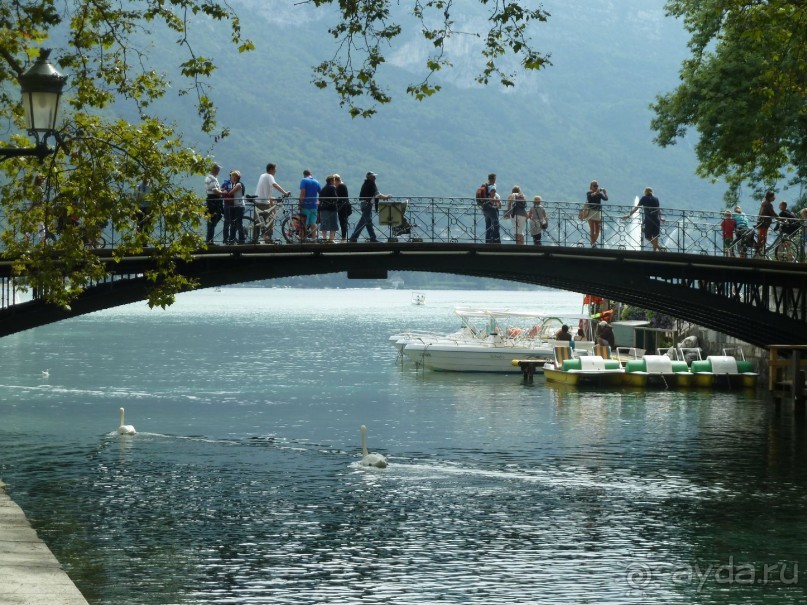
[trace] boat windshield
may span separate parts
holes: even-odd
[[[481,337],[495,335],[512,339],[536,339],[544,341],[554,339],[556,334],[563,324],[567,324],[571,327],[577,326],[581,320],[589,321],[589,316],[559,316],[541,312],[520,311],[505,309],[481,309],[461,307],[457,307],[454,312],[460,319],[464,327]],[[577,328],[569,330],[574,334]]]

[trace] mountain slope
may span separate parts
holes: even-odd
[[[539,48],[551,54],[552,67],[522,77],[516,89],[483,88],[473,84],[472,41],[460,39],[449,49],[457,69],[440,75],[443,91],[421,104],[403,95],[404,84],[417,79],[415,58],[422,55],[415,31],[406,32],[399,45],[389,51],[384,83],[391,88],[395,101],[369,120],[352,120],[338,105],[334,94],[317,90],[311,83],[311,67],[333,53],[334,41],[325,31],[334,12],[296,4],[292,1],[232,0],[248,36],[256,43],[257,51],[241,56],[227,46],[227,33],[201,22],[194,34],[204,53],[213,57],[220,67],[214,82],[214,98],[220,108],[220,121],[231,129],[232,136],[215,146],[214,153],[226,169],[239,168],[251,189],[268,161],[278,164],[278,181],[295,192],[303,169],[310,168],[322,181],[327,173],[340,172],[356,194],[366,170],[378,171],[380,190],[402,196],[469,196],[490,170],[498,173],[502,188],[520,184],[529,196],[540,194],[548,200],[581,200],[592,177],[608,188],[613,203],[631,203],[647,184],[654,187],[664,206],[685,208],[720,207],[722,190],[694,176],[695,158],[688,144],[662,150],[652,143],[649,105],[656,95],[675,87],[678,66],[686,53],[686,38],[679,24],[663,16],[663,0],[570,0],[545,3],[552,18],[535,29]],[[168,108],[186,131],[193,131],[184,97]],[[470,11],[458,23],[458,29],[481,26],[481,16]],[[167,62],[173,50],[160,47]]]

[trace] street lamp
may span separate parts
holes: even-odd
[[[19,76],[22,98],[28,133],[34,136],[37,147],[29,148],[8,148],[0,149],[0,158],[5,159],[13,157],[37,157],[41,160],[54,151],[47,146],[48,137],[55,134],[55,127],[60,99],[67,78],[60,74],[48,60],[51,49],[41,49],[39,57],[34,64]]]

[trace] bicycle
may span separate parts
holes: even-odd
[[[750,250],[752,256],[756,253],[755,229],[746,227],[736,229],[734,239],[729,245],[727,250],[731,256],[737,256],[741,258],[746,258]]]
[[[799,230],[789,233],[785,233],[782,224],[775,239],[772,244],[763,251],[758,251],[760,257],[774,260],[789,262],[795,262],[799,257],[798,245],[794,242],[795,236],[799,234]]]
[[[798,244],[794,241],[796,232],[787,234],[780,228],[774,241],[763,250],[756,238],[756,230],[752,228],[738,230],[735,238],[728,247],[731,254],[744,258],[748,257],[760,259],[775,260],[789,262],[795,262],[798,258]]]
[[[85,228],[82,240],[85,249],[99,249],[107,247],[107,241],[101,232],[97,232],[91,235]],[[59,231],[55,232],[43,224],[38,231],[39,241],[47,245],[53,245],[59,238]],[[108,223],[105,223],[102,228],[106,227]]]
[[[281,233],[284,240],[288,243],[302,243],[309,239],[307,236],[307,226],[303,215],[299,212],[291,212],[293,211],[285,206],[283,208],[283,217],[281,220]]]
[[[242,225],[246,236],[246,243],[252,244],[256,244],[260,242],[268,244],[273,243],[272,237],[277,209],[281,202],[280,200],[259,200],[255,195],[246,195],[246,201],[252,203],[252,213],[243,217]],[[280,198],[284,200],[289,197],[290,193]]]

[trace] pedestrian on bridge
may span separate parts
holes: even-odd
[[[767,191],[761,204],[756,225],[755,225],[758,234],[756,247],[759,254],[765,254],[768,232],[773,220],[778,216],[773,206],[773,202],[776,194],[772,191]]]
[[[782,200],[779,205],[780,211],[778,215],[779,219],[774,227],[774,231],[779,231],[785,237],[789,236],[796,232],[800,227],[798,219],[793,212],[789,210],[786,201]]]
[[[522,192],[520,186],[516,185],[512,189],[511,194],[508,195],[505,216],[511,218],[516,245],[525,245],[525,231],[527,220],[526,198]]]
[[[205,185],[207,212],[207,227],[206,242],[208,246],[214,245],[215,228],[222,218],[223,212],[223,194],[217,177],[221,168],[220,164],[214,163],[209,174],[205,178]]]
[[[348,240],[348,229],[349,227],[348,218],[352,213],[352,206],[349,199],[349,193],[347,185],[342,180],[340,174],[334,174],[334,183],[336,187],[337,197],[337,210],[340,229],[341,241],[344,242]]]
[[[488,182],[480,187],[480,191],[484,192],[485,196],[476,200],[480,206],[485,222],[485,243],[500,243],[499,209],[501,208],[501,198],[496,192],[496,174],[491,172],[488,176]]]
[[[750,247],[754,245],[754,231],[749,227],[749,223],[747,215],[745,215],[741,207],[738,204],[734,209],[732,216],[735,223],[735,236],[742,239],[738,246],[740,251],[739,254],[740,258],[746,258],[746,248]]]
[[[318,181],[312,176],[312,172],[306,168],[303,173],[303,178],[300,184],[299,206],[301,217],[301,222],[304,223],[307,234],[304,231],[304,237],[306,235],[316,243],[317,237],[317,223],[319,199],[319,194],[322,188]]]
[[[608,197],[605,189],[600,187],[597,181],[593,180],[590,184],[590,188],[587,194],[587,200],[588,214],[586,218],[588,222],[590,230],[590,240],[592,248],[596,246],[601,233],[602,209],[602,200],[607,201]]]
[[[623,216],[623,220],[628,220],[640,207],[643,211],[643,236],[651,243],[653,251],[657,252],[664,250],[660,246],[658,240],[660,233],[660,224],[661,220],[660,211],[660,203],[657,197],[653,195],[653,189],[650,187],[645,187],[643,196],[627,215]]]
[[[328,175],[326,178],[326,185],[322,190],[320,194],[320,204],[319,209],[320,225],[320,229],[324,243],[334,243],[335,234],[338,227],[338,219],[337,215],[338,207],[338,198],[334,175]]]
[[[541,196],[535,196],[533,201],[534,205],[529,211],[528,215],[530,230],[533,240],[534,245],[538,246],[542,245],[542,232],[548,228],[548,219],[546,211],[542,204],[542,200]]]
[[[356,244],[361,233],[366,226],[371,242],[378,242],[373,226],[372,213],[375,205],[379,199],[387,200],[393,196],[386,194],[381,194],[378,189],[376,182],[377,173],[368,172],[360,191],[360,199],[361,217],[349,241]]]
[[[269,244],[273,242],[274,223],[277,211],[276,205],[277,201],[273,198],[272,191],[274,189],[280,192],[285,197],[289,197],[292,191],[287,191],[277,183],[275,177],[277,166],[273,163],[266,164],[266,172],[259,177],[255,192],[256,197],[255,204],[256,212],[263,221],[265,225],[259,235],[263,243]]]
[[[729,209],[724,212],[724,217],[721,223],[721,229],[723,240],[723,250],[724,256],[735,256],[731,244],[733,243],[736,224]]]

